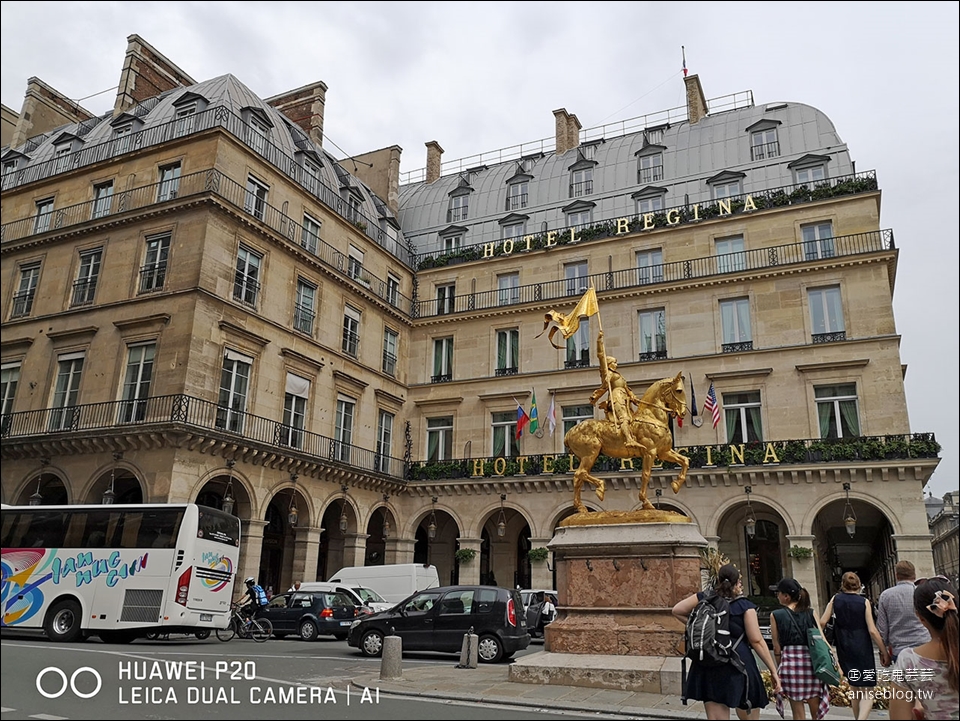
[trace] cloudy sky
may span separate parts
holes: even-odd
[[[943,447],[941,464],[928,487],[937,497],[958,486],[958,140],[958,2],[869,3],[531,2],[271,2],[2,2],[2,103],[19,112],[28,78],[34,75],[98,115],[112,108],[128,36],[137,33],[197,81],[231,73],[263,98],[320,80],[328,86],[324,129],[326,149],[338,157],[394,145],[403,148],[401,173],[425,166],[425,141],[437,140],[451,160],[554,136],[553,109],[567,108],[586,129],[684,105],[681,46],[691,73],[699,74],[707,99],[751,90],[758,105],[788,100],[816,106],[831,118],[861,171],[876,170],[882,193],[881,228],[893,228],[900,253],[894,297],[912,431],[933,431]]]

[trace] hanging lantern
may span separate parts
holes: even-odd
[[[437,497],[432,497],[433,506],[431,510],[430,520],[427,529],[427,534],[429,539],[434,539],[436,536],[437,526],[435,514],[435,505],[437,501]]]
[[[295,527],[298,522],[298,511],[296,503],[296,482],[298,478],[298,474],[294,473],[291,473],[290,478],[294,485],[291,491],[291,500],[288,512],[288,523],[291,527]]]
[[[843,483],[843,488],[846,494],[846,501],[844,511],[844,525],[848,535],[852,538],[855,536],[857,519],[849,497],[849,493],[851,486],[849,482]]]
[[[506,494],[501,494],[500,497],[501,505],[497,525],[497,533],[499,537],[505,536],[506,530],[506,522],[504,510],[504,502],[506,498]]]
[[[232,515],[235,507],[235,499],[233,495],[232,480],[232,469],[236,463],[234,459],[227,460],[227,465],[230,474],[228,482],[222,502],[222,510],[227,514]]]
[[[383,509],[382,534],[385,541],[388,537],[391,529],[391,525],[388,516],[388,510],[385,505]],[[383,494],[383,500],[386,505],[389,498],[389,494]]]
[[[745,486],[744,491],[747,495],[747,507],[746,518],[744,522],[746,532],[749,538],[754,538],[756,533],[756,519],[752,507],[750,496],[752,492],[752,486]]]
[[[341,510],[341,514],[339,520],[339,529],[341,533],[347,533],[349,522],[346,514],[347,492],[348,488],[346,484],[342,484],[341,489],[343,496]]]

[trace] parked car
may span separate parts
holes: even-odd
[[[272,622],[275,637],[280,638],[295,633],[304,641],[314,641],[321,635],[331,635],[340,640],[346,639],[351,625],[358,616],[358,608],[350,597],[344,594],[335,592],[311,591],[306,592],[301,591],[276,594],[259,614]]]
[[[358,609],[358,615],[369,615],[380,609],[376,609],[368,605],[356,590],[349,585],[340,583],[316,581],[312,582],[303,582],[299,590],[306,592],[334,592],[343,594],[349,597]]]
[[[440,586],[438,571],[435,566],[412,563],[406,564],[387,564],[376,566],[368,566],[346,567],[329,576],[329,581],[349,585],[352,589],[360,586],[374,590],[388,602],[396,603],[405,599],[415,592]]]
[[[507,659],[530,644],[519,591],[489,586],[454,586],[430,589],[413,594],[390,610],[359,619],[351,626],[347,645],[358,648],[365,656],[379,656],[382,652],[384,639],[391,627],[402,640],[403,651],[429,651],[460,653],[463,637],[471,627],[478,636],[478,657],[481,662],[491,663]]]
[[[525,616],[528,630],[532,638],[544,638],[544,628],[557,617],[557,596],[555,591],[545,590],[532,591],[527,602]],[[521,591],[521,598],[524,592]]]
[[[391,603],[378,594],[375,590],[362,586],[355,586],[351,588],[362,600],[365,606],[369,607],[375,612],[385,611],[393,608],[396,604],[395,602]]]
[[[529,608],[532,599],[533,599],[539,594],[551,594],[555,600],[559,597],[556,590],[544,589],[521,589],[520,593],[524,608],[525,609]]]

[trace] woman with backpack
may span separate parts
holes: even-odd
[[[866,691],[877,685],[873,675],[864,672],[875,668],[875,664],[872,644],[876,644],[879,651],[881,666],[890,665],[886,647],[875,624],[870,601],[860,595],[862,586],[859,576],[851,571],[843,574],[841,581],[841,590],[831,599],[820,620],[821,625],[826,624],[835,615],[835,645],[839,664],[850,685],[852,696],[851,703],[855,719],[867,719],[873,706],[873,695]]]
[[[793,719],[805,719],[804,705],[809,706],[812,719],[823,719],[829,709],[829,688],[815,676],[809,649],[807,630],[819,626],[819,622],[812,611],[808,592],[793,578],[784,578],[777,585],[777,597],[782,607],[771,614],[771,634],[774,646],[774,656],[779,662],[779,672],[783,687],[783,694],[789,700]]]
[[[751,648],[770,670],[775,693],[780,691],[780,681],[776,667],[761,633],[755,605],[743,595],[741,574],[733,563],[720,567],[714,589],[708,592],[700,592],[678,602],[673,609],[673,615],[686,625],[689,618],[703,601],[719,596],[717,606],[729,611],[729,643],[735,644],[733,650],[739,661],[709,666],[694,660],[688,677],[685,698],[703,701],[708,719],[730,719],[730,708],[736,708],[738,718],[744,721],[760,719],[760,710],[770,702]]]

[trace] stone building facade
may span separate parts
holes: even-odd
[[[443,162],[440,143],[430,141],[426,171],[400,175],[400,147],[386,147],[345,163],[322,149],[326,88],[323,82],[261,100],[232,75],[196,82],[140,37],[130,36],[115,111],[98,118],[83,110],[28,128],[22,111],[2,154],[3,502],[98,503],[109,490],[121,502],[234,502],[245,532],[240,568],[278,589],[297,579],[325,578],[342,566],[413,561],[436,564],[442,580],[551,588],[551,561],[529,560],[528,551],[547,546],[558,523],[573,511],[571,461],[561,442],[565,428],[596,413],[587,400],[599,383],[595,338],[601,322],[607,350],[638,395],[658,379],[681,373],[698,412],[713,386],[720,414],[674,425],[675,445],[693,460],[688,480],[677,496],[669,488],[676,469],[655,468],[651,489],[659,504],[690,515],[709,541],[749,572],[752,594],[763,597],[781,575],[794,575],[819,598],[835,588],[841,571],[855,569],[877,590],[890,583],[896,559],[908,558],[925,574],[933,568],[921,490],[938,464],[936,440],[909,427],[892,299],[899,251],[880,219],[880,187],[874,172],[859,173],[826,115],[798,102],[756,106],[749,92],[707,102],[698,76],[686,77],[687,106],[587,131],[566,109],[554,110],[555,137],[464,161]],[[559,350],[539,336],[547,310],[569,311],[588,287],[596,288],[601,311]],[[638,504],[639,465],[603,461],[608,494],[591,508],[630,509]],[[33,78],[25,101],[66,112],[55,91]],[[535,398],[540,429],[516,435],[518,404],[530,415]]]

